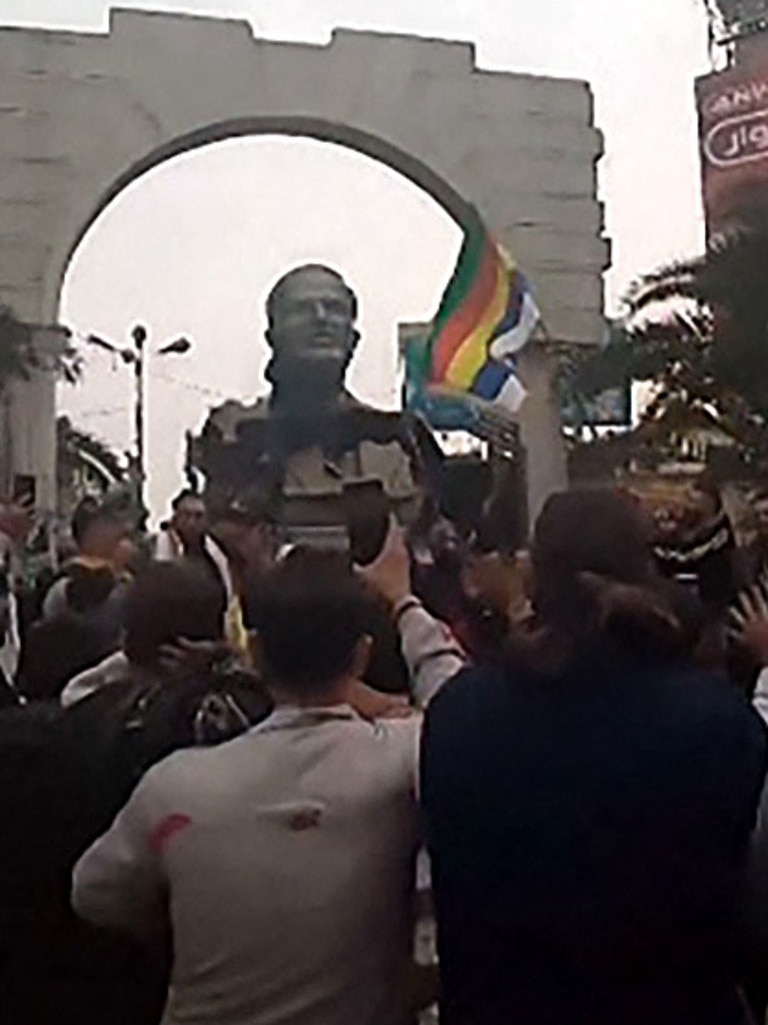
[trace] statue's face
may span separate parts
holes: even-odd
[[[274,350],[276,363],[286,365],[306,365],[309,372],[315,368],[319,373],[336,371],[343,374],[355,345],[354,314],[352,298],[343,283],[332,273],[313,267],[298,271],[282,286],[279,300],[275,305],[270,333],[270,340]]]

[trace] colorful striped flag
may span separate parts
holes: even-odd
[[[513,414],[519,410],[526,393],[517,373],[515,356],[527,344],[540,321],[540,315],[526,278],[506,251],[487,232],[477,212],[473,210],[454,273],[444,294],[426,349],[425,382],[429,390],[466,394],[482,402],[497,404]]]

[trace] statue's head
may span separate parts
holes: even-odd
[[[305,265],[290,271],[273,288],[267,300],[268,329],[266,337],[273,353],[268,376],[277,385],[297,385],[300,390],[311,389],[313,393],[331,390],[338,392],[343,385],[345,374],[359,338],[355,325],[357,314],[357,299],[340,274],[323,265]]]

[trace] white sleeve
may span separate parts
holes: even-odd
[[[753,698],[753,706],[766,724],[768,724],[768,668],[763,668],[760,673]]]
[[[152,828],[146,808],[146,777],[106,834],[96,841],[77,863],[73,872],[72,903],[76,914],[95,925],[144,936],[167,929],[167,887],[160,857],[162,842],[178,815]]]
[[[412,683],[412,692],[418,706],[424,708],[447,681],[457,674],[466,666],[467,658],[460,645],[447,625],[433,617],[416,598],[407,598],[395,611],[401,639],[403,654],[408,667]]]

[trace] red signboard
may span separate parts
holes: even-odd
[[[768,216],[768,40],[761,52],[762,59],[699,79],[697,83],[697,97],[699,116],[704,200],[708,231],[711,235],[736,222],[747,223],[759,212]]]

